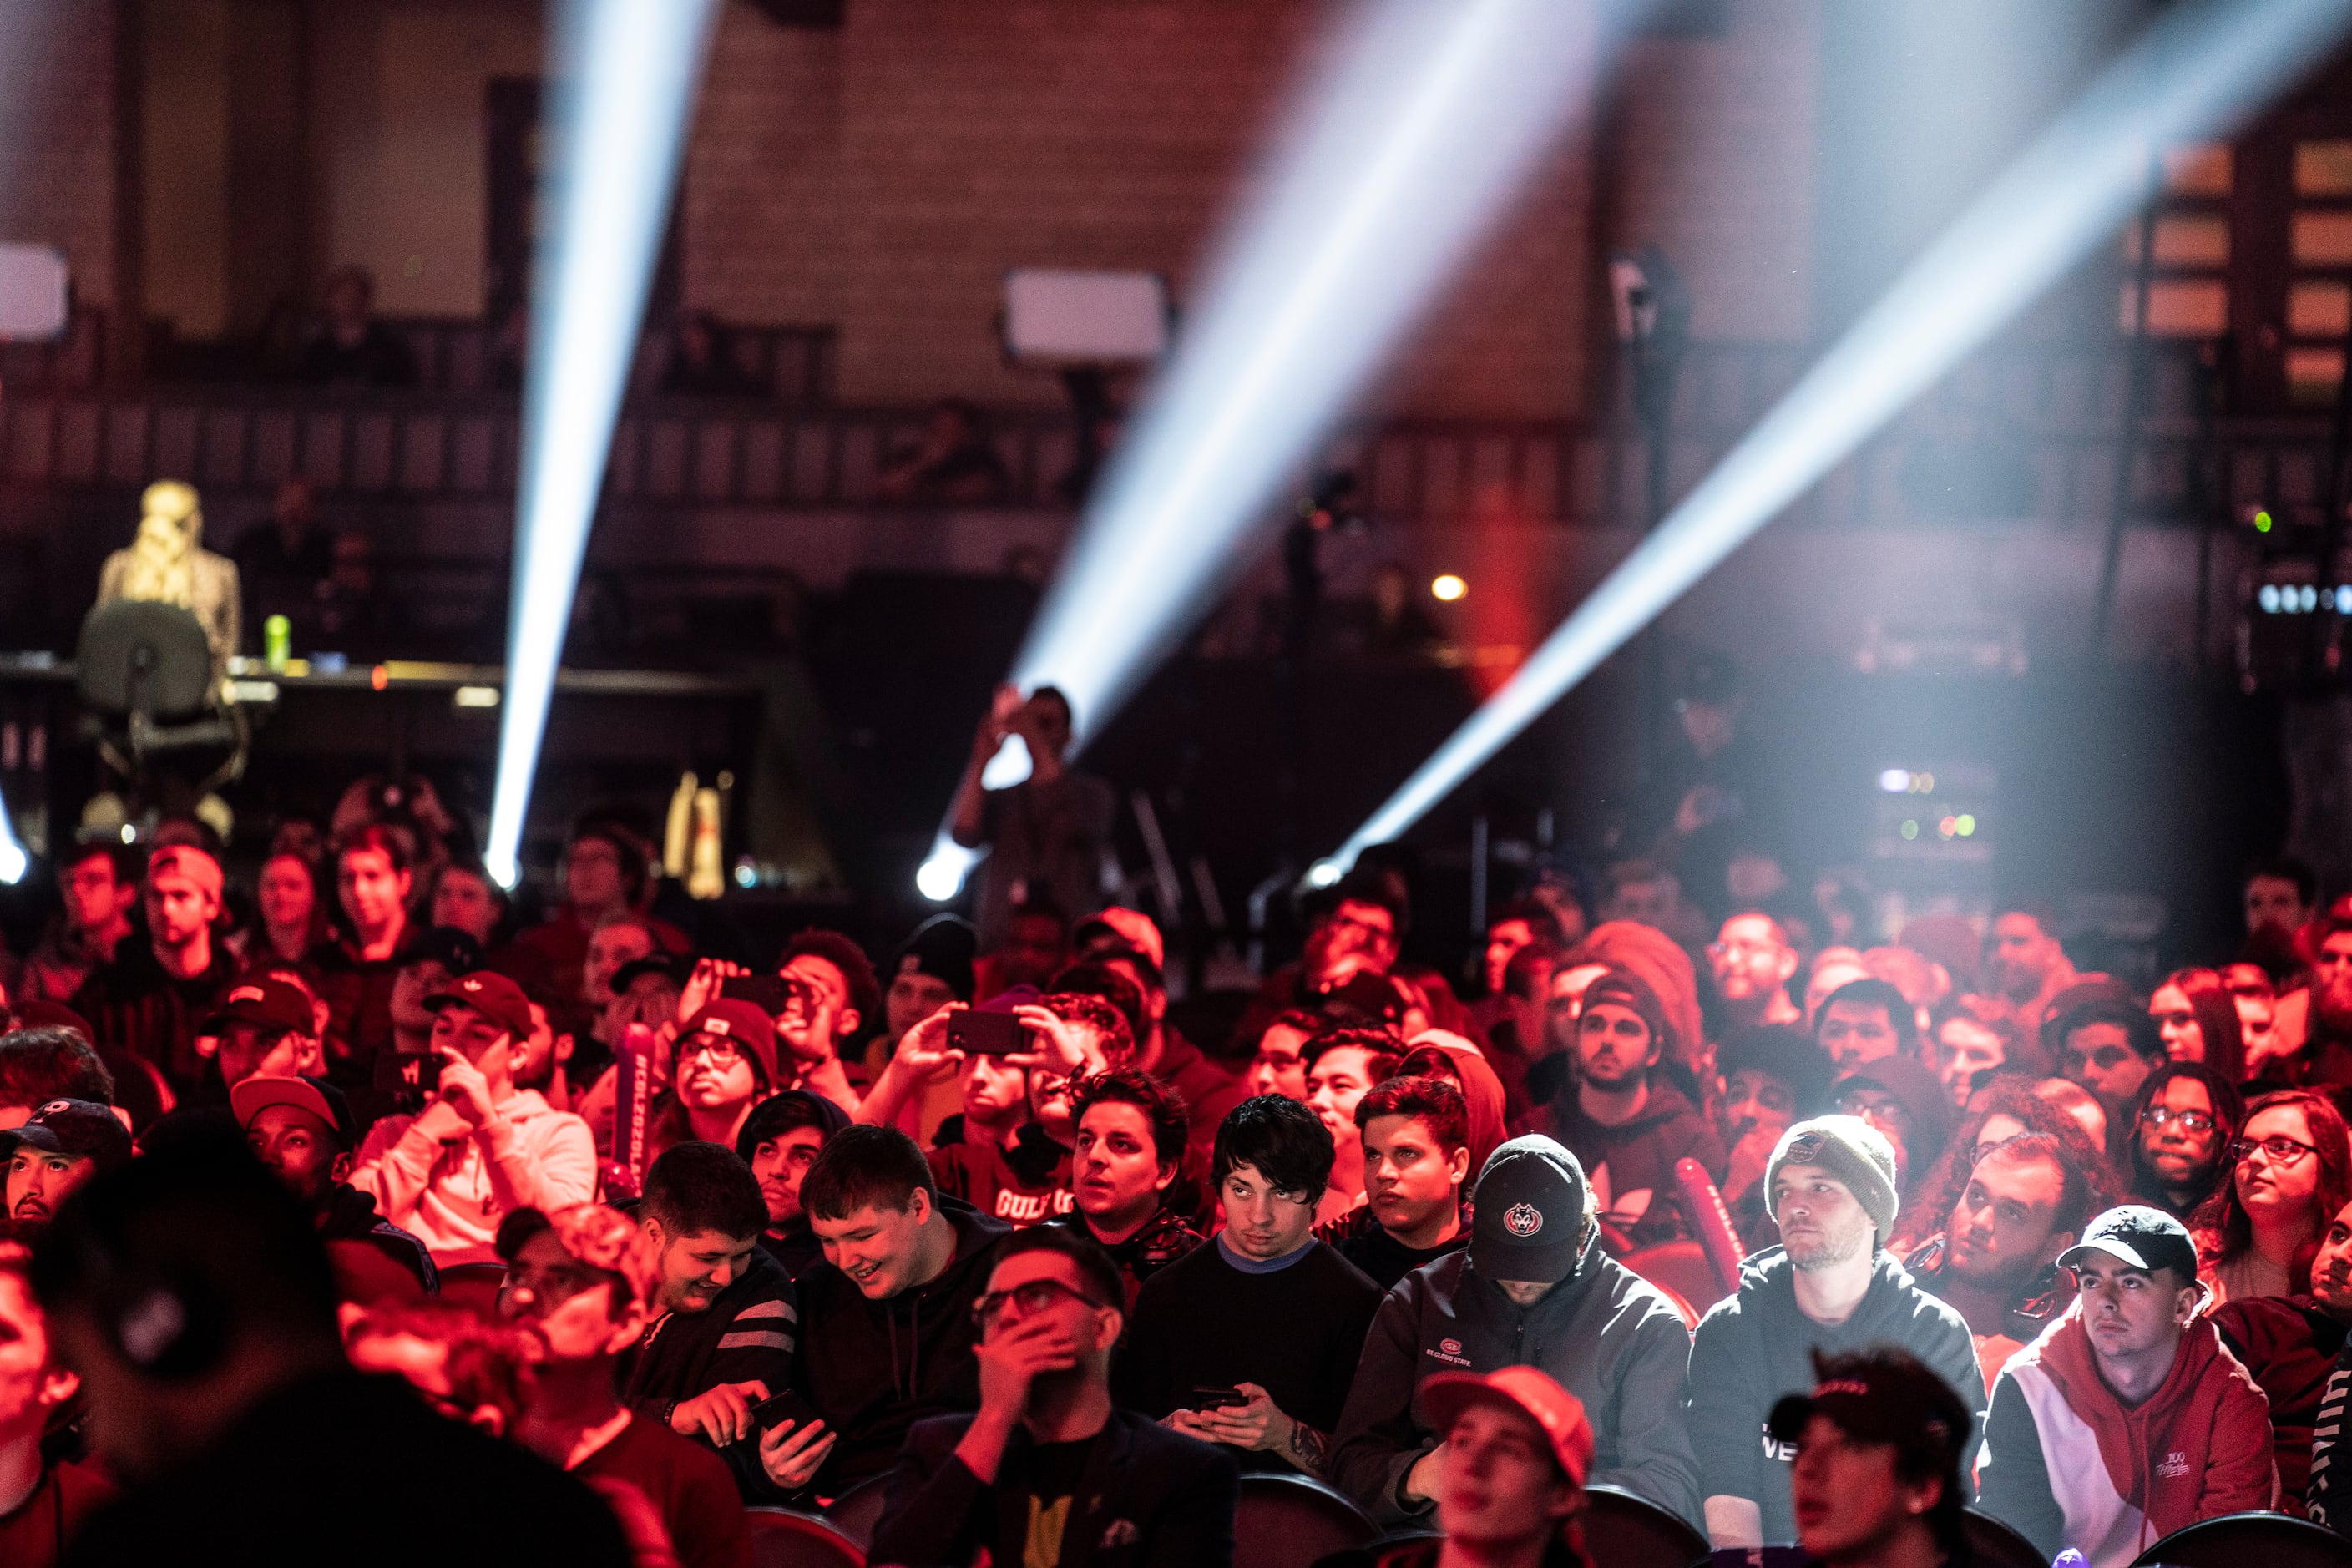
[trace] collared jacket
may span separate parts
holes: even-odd
[[[1218,1447],[1174,1433],[1130,1412],[1114,1410],[1087,1455],[1062,1534],[1057,1568],[1226,1568],[1232,1561],[1240,1472],[1234,1457]],[[868,1555],[870,1561],[912,1568],[947,1568],[982,1560],[1008,1565],[1020,1563],[1027,1533],[1029,1496],[1024,1482],[1031,1445],[1026,1430],[1017,1429],[1009,1441],[994,1484],[983,1483],[954,1452],[973,1418],[969,1415],[926,1419],[913,1426],[887,1484],[887,1503]]]
[[[1683,1320],[1663,1293],[1601,1252],[1597,1235],[1589,1239],[1574,1271],[1531,1307],[1521,1309],[1472,1267],[1467,1252],[1453,1253],[1409,1275],[1387,1294],[1375,1316],[1337,1433],[1331,1476],[1381,1525],[1393,1525],[1425,1515],[1431,1505],[1408,1510],[1399,1493],[1412,1466],[1440,1440],[1414,1416],[1414,1393],[1424,1377],[1450,1371],[1486,1372],[1514,1364],[1533,1365],[1554,1377],[1582,1402],[1594,1430],[1595,1449],[1590,1480],[1624,1487],[1696,1523],[1701,1518],[1697,1466],[1683,1416],[1691,1341]]]

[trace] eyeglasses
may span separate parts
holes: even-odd
[[[679,1053],[681,1061],[699,1055],[708,1056],[714,1067],[725,1068],[742,1058],[743,1052],[738,1042],[729,1037],[703,1034],[683,1047]]]
[[[2210,1131],[2215,1124],[2214,1118],[2209,1112],[2193,1110],[2178,1110],[2163,1106],[2151,1106],[2142,1112],[2140,1120],[2142,1125],[2159,1131],[2176,1122],[2185,1131],[2193,1133],[2200,1133]]]
[[[989,1331],[1007,1303],[1017,1304],[1024,1317],[1043,1310],[1063,1298],[1072,1299],[1097,1309],[1102,1305],[1082,1292],[1060,1281],[1048,1279],[1030,1281],[1005,1290],[984,1294],[975,1300],[971,1310],[971,1321],[983,1332]]]
[[[2230,1145],[2233,1159],[2241,1163],[2248,1162],[2258,1150],[2273,1164],[2288,1165],[2317,1152],[2315,1146],[2282,1135],[2275,1135],[2257,1141],[2240,1139]]]

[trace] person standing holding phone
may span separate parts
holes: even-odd
[[[437,1267],[498,1260],[495,1242],[500,1220],[518,1208],[533,1207],[549,1212],[590,1201],[595,1194],[596,1154],[588,1124],[578,1115],[552,1110],[536,1091],[516,1089],[512,1075],[518,1046],[531,1031],[530,1005],[514,980],[488,970],[467,974],[425,1001],[435,1016],[432,1046],[439,1063],[438,1086],[418,1115],[387,1117],[373,1126],[357,1156],[350,1183],[374,1198],[382,1216],[424,1240]]]
[[[998,688],[979,729],[951,809],[950,836],[965,848],[988,847],[975,915],[982,952],[993,952],[1004,942],[1013,910],[1034,898],[1048,901],[1075,921],[1103,906],[1102,865],[1115,815],[1115,796],[1107,782],[1068,767],[1064,758],[1075,736],[1075,717],[1067,698],[1053,686],[1039,686],[1024,700],[1016,689],[1007,684]],[[1027,779],[1002,789],[985,788],[982,774],[1006,738],[1022,739],[1032,765]]]

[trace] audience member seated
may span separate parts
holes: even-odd
[[[404,388],[416,385],[420,377],[414,353],[400,333],[373,318],[374,279],[364,268],[347,266],[337,268],[327,280],[323,330],[303,349],[299,378],[310,384],[345,388]]]
[[[378,1215],[374,1197],[348,1184],[358,1136],[347,1100],[331,1082],[303,1077],[257,1074],[242,1079],[228,1090],[230,1106],[254,1155],[308,1211],[335,1268],[343,1296],[350,1300],[371,1299],[381,1275],[352,1253],[361,1248],[401,1270],[424,1295],[438,1293],[438,1272],[423,1240]]]
[[[1871,1062],[1895,1056],[1916,1056],[1913,1007],[1895,987],[1882,980],[1869,976],[1847,982],[1826,998],[1815,1017],[1814,1038],[1842,1076]]]
[[[724,997],[708,1004],[679,1027],[676,1042],[673,1086],[656,1110],[649,1135],[648,1157],[657,1159],[667,1148],[697,1140],[731,1148],[754,1106],[778,1089],[774,1033],[769,1016],[749,1000]]]
[[[1042,991],[1048,989],[1053,976],[1071,960],[1068,923],[1061,910],[1041,895],[1028,897],[1009,910],[1003,942],[976,960],[975,984],[977,994],[993,996],[1022,984]]]
[[[2011,1355],[2034,1339],[2064,1309],[2071,1296],[2071,1283],[2056,1267],[2056,1258],[2075,1244],[2101,1196],[2065,1143],[2044,1133],[2024,1133],[1981,1149],[1943,1231],[1909,1253],[1904,1263],[1923,1290],[1956,1308],[1969,1325],[1988,1387]]]
[[[1308,904],[1309,923],[1299,959],[1278,968],[1263,982],[1236,1030],[1238,1039],[1255,1039],[1278,1013],[1296,1007],[1319,1015],[1333,994],[1360,974],[1386,976],[1397,963],[1406,922],[1406,903],[1397,886],[1378,873],[1361,869],[1349,873]]]
[[[1585,989],[1578,1020],[1575,1079],[1552,1106],[1551,1127],[1585,1169],[1602,1221],[1639,1246],[1687,1233],[1676,1191],[1674,1168],[1682,1157],[1696,1158],[1717,1182],[1726,1174],[1726,1156],[1712,1126],[1661,1068],[1668,1031],[1664,1010],[1651,986],[1631,970],[1613,969]]]
[[[26,1001],[70,1002],[94,969],[110,962],[124,938],[133,935],[132,915],[141,903],[141,864],[137,851],[118,842],[93,841],[67,848],[56,868],[62,906],[24,963],[9,1000],[20,1006]]]
[[[1249,1092],[1230,1068],[1207,1057],[1168,1021],[1169,995],[1160,960],[1165,946],[1155,924],[1136,910],[1112,908],[1080,924],[1076,934],[1082,963],[1065,974],[1084,967],[1105,967],[1133,984],[1141,1005],[1129,1021],[1134,1041],[1133,1064],[1182,1096],[1192,1114],[1196,1168],[1204,1168],[1215,1131],[1223,1116]],[[1098,985],[1070,984],[1058,975],[1051,989],[1057,993],[1087,992],[1118,1003]]]
[[[2048,911],[2033,904],[1998,909],[1986,937],[1985,977],[1992,988],[1986,999],[2019,1027],[2027,1043],[2053,1060],[2062,1059],[2063,1038],[2042,1032],[2049,1006],[2079,976],[2055,933],[2055,923]]]
[[[627,1375],[625,1403],[683,1435],[700,1438],[716,1447],[750,1496],[765,1492],[750,1407],[791,1385],[798,1318],[792,1278],[757,1245],[767,1212],[755,1178],[730,1149],[717,1142],[679,1143],[652,1163],[636,1215],[650,1251],[655,1280],[644,1302],[649,1320]]]
[[[2094,997],[2056,1013],[2043,1026],[2043,1038],[2052,1047],[2063,1076],[2093,1095],[2109,1121],[2111,1151],[2127,1135],[2129,1115],[2145,1079],[2168,1059],[2155,1026],[2144,1011],[2132,1005],[2127,997]]]
[[[1179,1095],[1137,1069],[1128,1068],[1079,1079],[1071,1090],[1076,1129],[1071,1189],[1072,1209],[1055,1221],[1100,1247],[1118,1268],[1124,1283],[1122,1310],[1131,1311],[1141,1286],[1163,1268],[1202,1247],[1204,1238],[1169,1205],[1168,1194],[1181,1173],[1189,1132],[1187,1110]]]
[[[2207,1066],[2227,1082],[2236,1084],[2248,1077],[2242,1027],[2235,1005],[2221,974],[2210,968],[2190,967],[2175,971],[2151,994],[2147,1009],[2171,1061]]]
[[[38,1109],[54,1100],[69,1099],[110,1105],[115,1086],[106,1065],[81,1032],[68,1027],[19,1027],[0,1034],[0,1131],[22,1125]]]
[[[902,1068],[898,1082],[891,1086],[897,1110],[886,1118],[876,1102],[895,1052],[903,1048],[912,1030],[951,1003],[971,1004],[974,999],[974,963],[977,942],[971,925],[954,915],[942,912],[919,925],[893,958],[884,995],[885,1033],[867,1044],[863,1081],[872,1085],[857,1114],[860,1120],[898,1126],[927,1144],[943,1121],[958,1112],[961,1097],[953,1064],[942,1057],[932,1057],[919,1073]],[[944,1050],[944,1039],[930,1041],[936,1050]]]
[[[2164,1211],[2185,1223],[2218,1194],[2235,1166],[2232,1149],[2244,1121],[2244,1105],[2236,1085],[2199,1062],[2175,1061],[2156,1068],[2144,1083],[2134,1106],[2131,1147],[2133,1200]]]
[[[2245,1297],[2217,1306],[2210,1316],[2225,1347],[2244,1365],[2266,1398],[2281,1489],[2280,1510],[2299,1514],[2317,1489],[2312,1483],[2315,1431],[2324,1424],[2340,1437],[2340,1410],[2331,1422],[2321,1412],[2352,1325],[2352,1204],[2333,1216],[2311,1265],[2309,1294]]]
[[[6,1216],[10,1238],[28,1243],[51,1224],[68,1195],[102,1173],[130,1163],[133,1151],[131,1136],[110,1107],[81,1100],[59,1099],[45,1103],[12,1131],[0,1133],[0,1157],[5,1157]]]
[[[805,1175],[827,1140],[848,1124],[848,1114],[825,1098],[801,1090],[789,1090],[769,1098],[752,1110],[736,1138],[736,1152],[749,1167],[759,1188],[768,1217],[758,1244],[795,1280],[822,1261],[822,1250],[803,1206],[801,1194]]]
[[[861,1059],[861,1043],[885,1021],[882,990],[869,959],[852,940],[836,931],[811,928],[795,935],[783,950],[778,973],[786,988],[785,1005],[773,1021],[780,1049],[796,1063],[807,1088],[820,1090],[847,1111],[856,1109],[845,1068]]]
[[[531,1229],[516,1249],[500,1300],[503,1315],[523,1325],[539,1350],[514,1436],[525,1448],[584,1479],[625,1482],[651,1503],[682,1568],[751,1568],[751,1539],[732,1474],[706,1449],[685,1439],[617,1396],[619,1369],[626,1353],[654,1330],[665,1281],[652,1237],[609,1206],[591,1204],[560,1210]]]
[[[1509,1136],[1508,1092],[1482,1049],[1465,1037],[1435,1029],[1424,1031],[1411,1043],[1394,1075],[1398,1077],[1432,1077],[1450,1084],[1465,1100],[1466,1145],[1471,1173],[1482,1169],[1486,1158]]]
[[[498,1226],[506,1214],[528,1206],[550,1212],[592,1199],[596,1181],[595,1152],[587,1124],[577,1115],[551,1110],[537,1092],[515,1089],[510,1077],[517,1044],[531,1028],[530,1005],[513,980],[481,970],[426,999],[435,1013],[434,1048],[440,1059],[438,1085],[421,1114],[386,1117],[371,1129],[355,1161],[352,1184],[373,1198],[384,1218],[423,1238],[438,1265],[494,1260]]]
[[[1789,995],[1788,986],[1800,967],[1800,957],[1780,924],[1769,914],[1752,910],[1734,915],[1724,922],[1706,952],[1726,1018],[1727,1031],[1760,1026],[1801,1025],[1804,1016]]]
[[[332,1067],[348,1088],[373,1082],[377,1056],[393,1047],[392,994],[412,929],[407,908],[413,886],[410,850],[402,835],[383,826],[363,826],[339,846],[334,858],[340,915],[335,935],[313,952],[312,963],[330,1010],[329,1032],[347,1054]]]
[[[1899,1214],[1894,1151],[1881,1133],[1853,1117],[1826,1116],[1793,1124],[1776,1149],[1766,1177],[1768,1212],[1780,1231],[1780,1245],[1747,1260],[1736,1294],[1711,1308],[1696,1330],[1690,1364],[1689,1437],[1699,1465],[1706,1531],[1716,1547],[1749,1547],[1793,1540],[1797,1533],[1785,1469],[1794,1453],[1785,1444],[1759,1442],[1777,1401],[1813,1384],[1811,1355],[1891,1347],[1906,1350],[1953,1387],[1971,1410],[1984,1407],[1983,1385],[1974,1341],[1961,1314],[1923,1289],[1885,1246]]]
[[[425,1064],[434,1058],[435,1013],[427,999],[448,990],[459,977],[487,967],[481,947],[468,934],[451,927],[434,927],[415,934],[397,959],[386,1009],[393,1034],[389,1052],[379,1052],[365,1087],[358,1089],[362,1106],[376,1110],[395,1103],[405,1109],[419,1105],[426,1091],[428,1078]]]
[[[488,952],[497,952],[502,959],[501,931],[509,912],[508,900],[479,862],[469,858],[446,861],[434,871],[425,900],[425,923],[429,926],[464,931]]]
[[[2155,1209],[2128,1205],[2099,1215],[2059,1262],[2075,1271],[2081,1292],[2063,1318],[2005,1366],[1994,1387],[1978,1473],[1979,1505],[2051,1556],[2071,1547],[2093,1568],[2128,1568],[2151,1543],[2198,1521],[2273,1505],[2278,1488],[2263,1396],[2203,1316],[2207,1295],[2198,1282],[2198,1251],[2180,1222]]]
[[[1328,1475],[1330,1434],[1336,1429],[1381,1291],[1313,1232],[1317,1198],[1328,1188],[1333,1154],[1330,1133],[1313,1110],[1295,1100],[1263,1095],[1241,1102],[1217,1129],[1212,1173],[1226,1226],[1211,1242],[1157,1272],[1138,1295],[1127,1346],[1115,1371],[1119,1401],[1184,1433],[1243,1451],[1244,1468]]]
[[[2308,1290],[2311,1257],[2336,1214],[2352,1196],[2352,1138],[2333,1102],[2314,1090],[2290,1089],[2259,1095],[2248,1103],[2242,1132],[2230,1149],[2235,1164],[2217,1203],[2198,1217],[2205,1232],[2199,1247],[2206,1265],[2205,1280],[2220,1301],[2252,1296],[2289,1296]]]
[[[1532,1568],[1584,1568],[1581,1521],[1587,1500],[1582,1489],[1593,1460],[1594,1437],[1577,1398],[1538,1370],[1515,1366],[1482,1375],[1455,1372],[1437,1374],[1426,1385],[1427,1410],[1448,1459],[1434,1479],[1437,1535],[1411,1537],[1371,1558],[1373,1568],[1466,1568],[1477,1564],[1511,1564]]]
[[[1362,1151],[1367,1203],[1318,1232],[1385,1292],[1406,1275],[1466,1245],[1462,1197],[1471,1165],[1467,1110],[1461,1090],[1444,1079],[1396,1077],[1382,1080],[1357,1100],[1353,1114]]]
[[[635,912],[648,891],[650,869],[646,850],[634,834],[606,820],[593,817],[576,828],[563,864],[564,902],[547,921],[521,931],[511,944],[516,959],[537,966],[563,1005],[556,1022],[560,1029],[586,1033],[590,1024],[584,1003],[584,970],[592,937],[609,917]],[[691,945],[683,932],[663,921],[646,922],[659,946],[675,952],[687,952]]]
[[[1786,1025],[1737,1029],[1717,1048],[1716,1062],[1719,1089],[1715,1100],[1717,1136],[1727,1153],[1719,1191],[1746,1251],[1760,1250],[1778,1238],[1764,1203],[1764,1173],[1780,1137],[1797,1119],[1824,1110],[1833,1069],[1826,1055],[1801,1030]]]
[[[299,966],[308,964],[313,952],[331,934],[314,869],[307,859],[293,853],[272,854],[263,864],[255,880],[256,907],[254,921],[233,940],[248,968],[259,962],[283,963]]]
[[[1916,1196],[1948,1142],[1955,1114],[1939,1079],[1914,1056],[1882,1058],[1845,1073],[1832,1088],[1831,1110],[1866,1121],[1885,1137],[1895,1152],[1899,1192],[1906,1202]]]
[[[1417,1400],[1433,1378],[1452,1370],[1484,1372],[1530,1365],[1568,1388],[1592,1420],[1597,1479],[1621,1486],[1694,1521],[1699,1511],[1698,1471],[1681,1417],[1691,1337],[1665,1295],[1605,1255],[1591,1192],[1572,1152],[1538,1133],[1506,1142],[1488,1161],[1474,1191],[1469,1246],[1405,1277],[1381,1301],[1352,1381],[1337,1438],[1332,1479],[1380,1524],[1394,1525],[1423,1519],[1443,1498],[1447,1462],[1443,1428],[1431,1425]]]
[[[2312,1439],[2308,1453],[2308,1478],[2304,1499],[2308,1517],[2343,1534],[2352,1535],[2352,1457],[2345,1447],[2352,1409],[2352,1341],[2341,1346],[2327,1373],[2310,1423]],[[2337,1213],[2313,1268],[2313,1290],[2316,1304],[2339,1324],[2352,1324],[2352,1207]],[[2299,1410],[2273,1412],[2274,1430],[2283,1415],[2291,1428]],[[2320,1340],[2326,1330],[2314,1321],[2314,1341]]]
[[[147,940],[121,942],[110,961],[95,966],[69,1005],[95,1028],[94,1042],[131,1053],[153,1065],[177,1087],[194,1083],[200,1063],[194,1043],[199,1021],[209,1015],[234,976],[235,963],[224,942],[215,940],[215,923],[221,918],[224,880],[218,861],[203,849],[176,844],[155,852],[149,861],[143,900]]]
[[[12,1244],[0,1248],[0,1560],[16,1568],[55,1568],[89,1516],[113,1495],[114,1488],[93,1467],[66,1461],[52,1455],[45,1442],[51,1423],[65,1412],[79,1389],[79,1377],[58,1360],[43,1311],[34,1299],[26,1274],[27,1253]]]
[[[822,1418],[799,1428],[787,1420],[762,1435],[760,1452],[769,1479],[790,1493],[810,1488],[827,1499],[888,1469],[913,1424],[929,1416],[975,1410],[979,1402],[971,1309],[983,1289],[1007,1226],[939,1194],[919,1148],[895,1129],[855,1124],[832,1137],[801,1185],[803,1205],[824,1249],[825,1261],[798,1279],[801,1332],[794,1385]]]
[[[944,1125],[929,1160],[938,1188],[1012,1226],[1028,1226],[1071,1212],[1071,1148],[1049,1134],[1038,1118],[1036,1101],[1064,1086],[1061,1077],[1043,1068],[1032,1069],[1012,1058],[974,1051],[961,1064],[962,1110],[951,1126]]]
[[[1325,1021],[1319,1013],[1295,1008],[1283,1010],[1270,1019],[1257,1039],[1255,1056],[1245,1073],[1243,1087],[1248,1096],[1273,1094],[1304,1102],[1307,1099],[1305,1047],[1307,1041],[1325,1027]]]
[[[1963,1005],[1953,1007],[1929,1032],[1936,1068],[1956,1110],[1966,1108],[1972,1094],[2002,1068],[2019,1065],[2024,1051],[2022,1037],[2008,1019],[1978,1017]]]
[[[325,1054],[316,1033],[315,1013],[310,997],[290,982],[271,978],[240,980],[228,989],[218,1010],[201,1022],[194,1047],[208,1062],[188,1099],[193,1105],[226,1105],[236,1084],[256,1075],[322,1077],[327,1071]]]
[[[1348,1216],[1365,1204],[1365,1153],[1355,1113],[1358,1104],[1374,1085],[1394,1076],[1402,1053],[1396,1035],[1385,1028],[1342,1026],[1324,1028],[1304,1045],[1306,1100],[1332,1137],[1335,1152],[1329,1184],[1318,1202],[1318,1226],[1345,1226]]]
[[[1062,1226],[1043,1226],[1016,1234],[999,1247],[983,1292],[974,1302],[979,1398],[976,1413],[929,1417],[913,1426],[888,1480],[887,1503],[869,1553],[874,1562],[938,1568],[980,1561],[1004,1563],[1134,1563],[1176,1568],[1232,1563],[1239,1468],[1228,1453],[1113,1405],[1109,1365],[1124,1325],[1121,1274],[1098,1247]]]
[[[1811,1395],[1790,1395],[1775,1406],[1767,1433],[1771,1442],[1792,1450],[1791,1504],[1805,1560],[1830,1568],[1927,1568],[1969,1561],[1964,1514],[1970,1489],[1964,1469],[1976,1416],[1936,1373],[1903,1351],[1885,1351],[1814,1357],[1819,1381]],[[1742,1562],[1748,1553],[1726,1551],[1714,1558],[1718,1564]]]
[[[278,483],[268,516],[244,530],[231,549],[245,594],[244,620],[257,627],[271,615],[299,616],[308,611],[318,586],[332,571],[332,536],[319,525],[316,489],[309,479],[294,476]]]

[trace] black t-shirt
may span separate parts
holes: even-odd
[[[1076,1494],[1097,1438],[1089,1437],[1076,1441],[1033,1446],[1025,1461],[1027,1507],[1023,1510],[1026,1531],[1025,1540],[1001,1542],[997,1561],[1011,1566],[1031,1561],[1059,1562],[1062,1557],[1062,1540]]]

